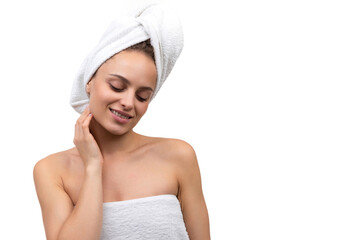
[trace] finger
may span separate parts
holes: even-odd
[[[89,105],[87,105],[85,109],[81,114],[79,118],[77,119],[75,127],[75,135],[78,139],[83,136],[82,126],[83,122],[87,115],[87,113],[89,110]]]
[[[89,109],[89,105],[87,105],[87,106],[84,111],[83,111],[78,119],[81,124],[85,119],[89,113],[90,111]]]
[[[78,119],[77,119],[75,127],[75,139],[80,140],[84,138],[84,131],[82,126],[84,123],[84,121],[87,117],[90,110],[89,109],[89,105],[87,105],[87,106]]]
[[[88,114],[89,113],[90,113],[89,105],[88,104],[82,113],[83,116],[87,116]]]
[[[75,128],[75,137],[77,140],[81,140],[80,139],[82,135],[81,123],[81,119],[80,118],[76,121]]]
[[[89,125],[93,116],[91,113],[89,114],[88,115],[84,121],[82,125],[82,130],[85,131],[83,132],[88,134],[90,133],[89,129]]]
[[[78,123],[76,123],[75,126],[74,138],[74,142],[76,145],[79,137]]]

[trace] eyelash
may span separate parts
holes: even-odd
[[[119,92],[123,91],[125,89],[120,89],[116,88],[110,84],[110,86],[114,91]],[[148,99],[146,99],[142,98],[138,96],[139,101],[144,102]]]

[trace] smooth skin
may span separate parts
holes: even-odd
[[[40,160],[35,164],[33,173],[35,186],[42,212],[45,233],[48,240],[100,239],[102,223],[103,202],[121,201],[165,194],[174,194],[179,199],[187,231],[191,240],[210,240],[209,217],[202,189],[200,172],[196,154],[192,146],[183,140],[177,139],[144,136],[134,132],[133,129],[147,110],[151,96],[156,83],[156,68],[153,60],[141,52],[125,50],[115,55],[101,66],[88,84],[86,89],[90,96],[90,101],[89,105],[76,121],[74,140],[75,147],[64,151],[52,154]],[[128,123],[119,123],[113,118],[110,108],[120,110],[133,116]]]

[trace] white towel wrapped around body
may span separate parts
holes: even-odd
[[[150,101],[153,99],[170,73],[183,48],[183,33],[181,23],[176,12],[168,6],[164,4],[155,3],[146,5],[138,9],[133,16],[122,16],[114,20],[106,30],[97,45],[84,60],[77,74],[72,87],[70,99],[70,105],[80,114],[84,111],[89,102],[89,97],[86,91],[86,85],[98,68],[108,59],[117,53],[131,46],[146,40],[150,38],[151,44],[154,49],[155,61],[157,72],[157,81],[155,89]]]

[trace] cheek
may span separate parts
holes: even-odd
[[[92,97],[98,101],[104,101],[108,100],[112,98],[112,92],[105,88],[105,86],[97,86],[97,88],[94,88],[92,92],[91,93]]]
[[[148,104],[140,104],[137,106],[137,110],[139,114],[144,115],[146,113],[148,106]]]
[[[100,110],[107,106],[110,101],[111,103],[111,96],[103,91],[99,90],[100,91],[93,91],[91,92],[89,104],[90,104],[92,109],[96,111],[96,109]]]

